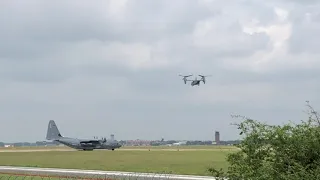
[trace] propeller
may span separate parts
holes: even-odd
[[[205,84],[206,80],[205,77],[208,77],[212,75],[205,75],[207,76],[203,75],[197,75],[201,77],[204,84]]]
[[[193,74],[187,75],[185,76],[180,74],[178,75],[183,77],[182,81],[183,80],[184,80],[185,85],[187,81],[187,77],[193,76]]]
[[[102,144],[103,143],[105,143],[107,141],[105,137],[101,137]]]

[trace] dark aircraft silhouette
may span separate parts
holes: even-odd
[[[206,81],[205,77],[207,77],[209,76],[197,75],[201,77],[201,78],[199,81],[196,76],[194,80],[188,80],[187,77],[193,76],[192,74],[190,75],[185,75],[187,76],[180,75],[178,75],[183,77],[182,81],[183,80],[186,85],[187,80],[188,81],[191,81],[191,86],[192,86],[198,85],[199,87],[201,80],[205,85]]]
[[[78,150],[91,151],[94,149],[106,149],[114,151],[114,149],[119,148],[122,146],[117,141],[112,138],[110,139],[112,140],[107,140],[106,138],[100,139],[102,140],[94,139],[87,139],[89,140],[66,137],[63,137],[60,133],[54,121],[55,120],[50,120],[48,126],[47,134],[46,139],[58,142],[67,146]]]

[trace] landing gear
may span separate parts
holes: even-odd
[[[83,151],[93,151],[93,149],[83,149]]]

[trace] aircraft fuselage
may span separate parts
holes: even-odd
[[[58,142],[72,148],[80,150],[87,150],[100,149],[104,149],[113,150],[117,148],[119,148],[122,146],[117,142],[97,142],[85,143],[81,143],[81,142],[86,140],[81,140],[73,138],[69,138],[66,137],[62,138],[55,140],[54,141]]]
[[[194,80],[191,82],[191,86],[199,85],[198,86],[200,85],[200,80]]]

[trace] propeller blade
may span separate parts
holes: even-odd
[[[189,77],[193,75],[194,74],[187,75],[183,75],[179,74],[179,76],[185,77]]]

